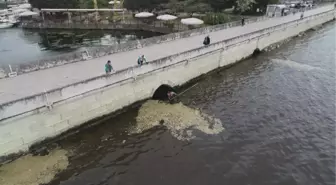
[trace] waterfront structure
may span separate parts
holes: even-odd
[[[336,13],[332,4],[305,12],[305,17],[301,20],[299,15],[293,15],[272,19],[264,18],[254,23],[248,23],[243,27],[238,26],[230,28],[217,26],[195,30],[189,35],[185,33],[178,33],[169,36],[147,39],[139,47],[131,49],[135,46],[130,44],[129,48],[123,48],[123,52],[98,58],[25,74],[10,78],[0,80],[0,86],[4,88],[0,98],[0,135],[2,143],[0,143],[0,155],[7,155],[21,151],[27,151],[29,146],[49,137],[53,137],[93,119],[109,114],[130,105],[135,102],[150,98],[157,89],[163,84],[171,86],[179,86],[201,75],[218,68],[231,65],[253,54],[255,50],[262,50],[272,45],[297,35],[309,29],[335,19]],[[116,72],[110,75],[106,75],[101,67],[106,63],[107,59],[111,60]],[[137,68],[135,61],[140,53],[145,54],[149,63]],[[202,46],[203,37],[209,34],[213,42],[207,46]]]
[[[22,28],[39,29],[95,29],[118,30],[139,30],[155,32],[162,33],[170,33],[179,31],[183,31],[188,29],[188,27],[181,24],[177,21],[168,25],[162,21],[150,20],[128,19],[125,18],[126,10],[124,9],[41,9],[40,13],[41,15],[41,20],[37,20],[35,19],[22,21],[21,26]]]
[[[42,20],[45,21],[53,21],[53,20],[57,21],[57,20],[54,16],[53,18],[53,14],[58,13],[62,13],[67,15],[67,19],[68,23],[71,23],[76,20],[77,21],[81,22],[82,21],[89,21],[90,15],[90,13],[94,13],[94,15],[99,15],[99,13],[112,13],[117,12],[122,13],[122,20],[124,20],[125,9],[41,9]],[[99,16],[94,16],[96,22],[100,21],[99,20]],[[51,18],[47,20],[48,17],[50,17]],[[50,15],[52,16],[47,16]]]

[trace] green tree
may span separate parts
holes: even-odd
[[[133,10],[151,10],[155,9],[158,5],[169,2],[169,0],[124,0],[124,6],[126,9]]]
[[[79,7],[82,8],[87,8],[91,9],[95,7],[94,6],[93,0],[78,0],[79,2]],[[112,0],[97,0],[97,4],[98,8],[105,8],[109,6],[108,2]]]
[[[235,3],[235,1],[233,0],[207,0],[207,1],[213,9],[217,12],[218,12],[224,9],[231,8]]]
[[[197,12],[208,12],[212,11],[212,9],[210,5],[204,0],[187,0],[185,1],[184,2],[184,3],[183,7],[180,8],[184,9],[184,11],[192,13]]]
[[[205,23],[206,24],[210,25],[214,25],[226,23],[230,21],[230,18],[228,14],[222,13],[207,13],[205,17],[203,19]]]
[[[267,5],[270,4],[276,4],[280,1],[276,0],[255,0],[255,3],[253,3],[251,8],[243,13],[245,14],[254,15],[259,15],[257,14],[261,15],[265,13],[266,11]],[[257,9],[259,9],[259,12],[257,12]]]
[[[236,10],[240,12],[245,12],[252,8],[252,5],[256,2],[253,0],[237,0],[236,3]]]
[[[29,3],[35,8],[40,8],[38,9],[45,8],[79,8],[79,0],[29,0]]]
[[[140,0],[142,1],[136,0],[125,0],[124,2],[124,6],[126,9],[133,10],[139,10],[146,9],[150,7],[151,7],[150,0]]]
[[[187,12],[192,13],[196,12],[198,13],[202,13],[211,12],[212,10],[211,6],[209,4],[203,3],[196,3],[194,4],[190,4],[190,5],[185,7],[184,10]]]

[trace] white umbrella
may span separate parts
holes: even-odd
[[[31,4],[27,3],[26,4],[22,4],[17,7],[23,9],[28,9],[32,8]]]
[[[26,9],[13,9],[12,12],[16,13],[20,13],[25,12],[28,10]]]
[[[157,17],[158,20],[169,21],[169,20],[173,20],[177,19],[177,17],[172,15],[166,14],[162,15],[161,15]]]
[[[187,19],[182,19],[181,22],[182,24],[189,25],[199,25],[204,24],[204,21],[196,18],[185,18]]]
[[[24,12],[18,15],[21,17],[32,16],[40,15],[38,13],[30,11],[25,11],[27,12]]]
[[[0,13],[8,13],[8,9],[2,9],[4,10],[0,10]]]
[[[135,17],[140,18],[145,18],[154,16],[154,14],[152,13],[146,12],[142,12],[137,14],[136,13]]]
[[[0,10],[0,16],[8,14],[8,10],[6,9],[4,10]]]
[[[113,4],[120,4],[121,2],[120,1],[116,1],[116,2],[113,0],[108,3],[112,5]]]

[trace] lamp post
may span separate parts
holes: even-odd
[[[98,9],[97,0],[93,0],[94,5],[94,9]]]
[[[95,10],[96,8],[96,13],[95,17],[96,19],[96,23],[98,23],[98,10],[97,12],[98,9],[97,0],[93,0],[94,8]]]

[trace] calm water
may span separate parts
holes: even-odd
[[[293,40],[278,49],[240,63],[229,69],[212,74],[200,81],[197,87],[184,94],[181,100],[190,109],[196,109],[220,119],[225,130],[217,134],[205,134],[199,131],[193,132],[194,138],[187,140],[179,140],[171,134],[170,130],[163,126],[154,127],[139,134],[130,134],[128,130],[138,124],[139,117],[152,111],[160,116],[162,107],[148,106],[145,112],[143,108],[131,110],[107,121],[100,125],[59,143],[64,149],[71,150],[73,154],[70,158],[70,166],[57,177],[51,184],[74,185],[108,185],[112,184],[129,185],[223,185],[335,185],[335,82],[335,23],[331,23],[322,29]],[[168,115],[174,117],[186,109],[176,109],[176,115]],[[174,110],[174,106],[167,105],[166,108]],[[179,114],[181,123],[184,117]]]
[[[71,52],[86,47],[107,46],[126,42],[132,40],[161,35],[157,33],[138,31],[92,31],[88,30],[82,31],[56,30],[41,31],[35,30],[9,29],[0,29],[0,66],[6,66],[9,64],[20,64],[35,61],[52,56],[59,55],[63,53]]]

